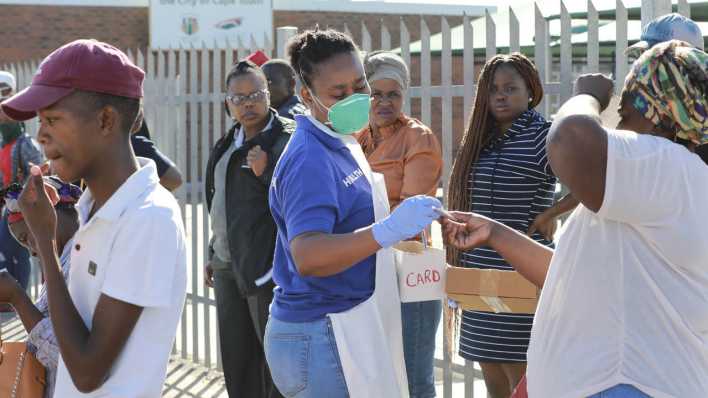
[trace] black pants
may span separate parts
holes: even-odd
[[[273,293],[271,289],[263,289],[257,294],[245,297],[239,294],[232,270],[214,270],[214,283],[217,306],[217,313],[220,332],[221,354],[227,391],[230,398],[278,398],[282,397],[273,384],[264,354],[263,339],[269,314],[269,306],[273,298]]]

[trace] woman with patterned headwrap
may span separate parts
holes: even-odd
[[[609,103],[613,82],[599,74],[579,77],[575,96],[562,106],[548,136],[548,156],[554,172],[582,204],[569,218],[555,251],[537,244],[498,223],[470,213],[452,213],[457,220],[444,222],[447,243],[464,249],[484,244],[494,247],[517,271],[543,288],[533,327],[528,355],[528,391],[530,397],[705,397],[708,390],[708,246],[705,242],[708,216],[708,168],[694,152],[695,147],[708,141],[708,54],[678,40],[655,45],[638,59],[626,79],[619,112],[621,120],[616,130],[601,126],[599,114]]]
[[[47,387],[45,391],[45,398],[53,397],[54,386],[59,355],[59,348],[49,316],[49,309],[44,286],[41,290],[38,301],[33,304],[26,292],[8,272],[0,272],[0,302],[12,304],[19,316],[28,334],[28,345],[47,372]],[[45,177],[45,184],[48,190],[56,193],[49,196],[54,198],[57,220],[57,239],[56,243],[61,253],[60,262],[65,280],[69,274],[72,239],[79,226],[75,205],[82,193],[81,189],[75,185],[63,183],[57,177]],[[5,190],[5,213],[8,220],[10,232],[17,242],[34,254],[37,250],[31,233],[25,222],[17,204],[17,200],[22,188],[19,184],[13,184]]]

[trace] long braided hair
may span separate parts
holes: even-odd
[[[529,110],[536,107],[543,98],[543,88],[538,71],[533,63],[526,57],[519,53],[513,53],[509,55],[501,54],[495,56],[485,63],[480,74],[475,95],[475,99],[466,130],[452,168],[448,193],[448,200],[447,207],[452,210],[471,211],[470,187],[468,183],[470,172],[478,160],[481,150],[495,138],[496,122],[489,110],[489,94],[491,90],[495,73],[500,67],[507,66],[513,67],[523,79],[530,94]],[[452,265],[458,265],[459,252],[448,246],[447,251],[447,262]]]

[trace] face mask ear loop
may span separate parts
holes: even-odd
[[[317,96],[315,96],[313,91],[308,84],[301,73],[299,73],[299,76],[302,83],[305,88],[306,88],[314,102],[315,102],[320,106],[326,110],[329,115],[330,109],[331,108],[326,107],[320,100]]]
[[[327,114],[329,114],[330,110],[330,108],[329,108],[323,104],[319,98],[313,94],[313,90],[311,90],[307,85],[305,86],[314,102],[315,102],[320,106],[326,110]]]

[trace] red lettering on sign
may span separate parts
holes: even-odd
[[[415,287],[421,285],[429,284],[439,282],[441,279],[440,273],[435,270],[427,269],[420,273],[409,273],[406,277],[406,285],[409,287]]]
[[[406,278],[406,282],[407,286],[411,287],[415,287],[416,285],[411,282],[411,276],[415,275],[413,274],[415,273],[409,273]]]

